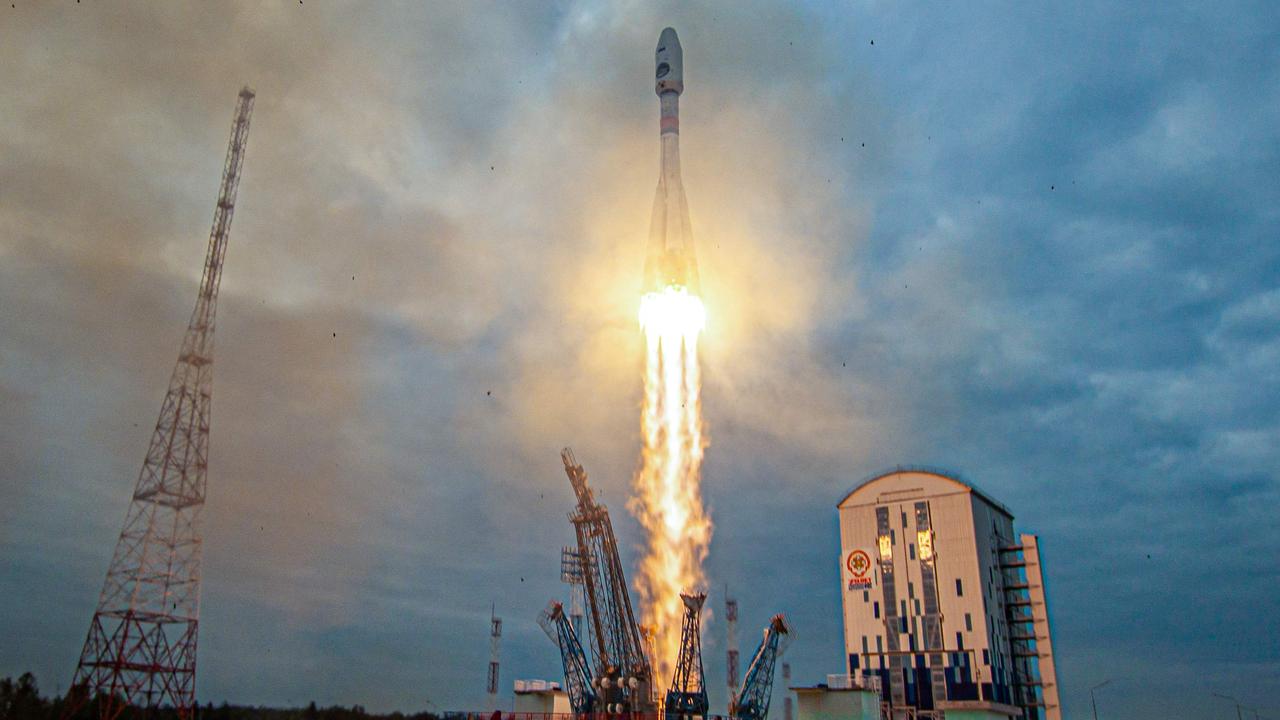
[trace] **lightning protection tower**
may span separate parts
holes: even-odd
[[[728,589],[726,584],[725,593],[725,609],[727,640],[726,646],[727,650],[727,677],[728,695],[731,705],[738,692],[739,664],[739,653],[737,639],[738,604],[736,599],[728,596]]]
[[[496,616],[496,609],[491,607],[490,642],[491,656],[488,668],[486,691],[487,695],[488,708],[492,710],[498,709],[499,659],[502,628],[502,619]]]
[[[181,720],[191,719],[194,707],[201,549],[199,519],[206,493],[216,301],[255,96],[247,86],[239,93],[198,296],[106,577],[69,692],[68,715],[95,699],[101,720],[114,720],[129,706],[152,708],[171,704]]]
[[[784,662],[782,665],[782,673],[784,688],[788,693],[784,698],[784,716],[783,720],[793,720],[793,710],[792,699],[790,693],[791,669],[789,663]]]

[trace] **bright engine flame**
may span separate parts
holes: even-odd
[[[707,317],[701,299],[684,288],[674,286],[642,296],[639,315],[647,346],[642,414],[643,456],[630,508],[647,531],[645,555],[640,562],[637,587],[642,603],[643,622],[653,630],[654,688],[666,689],[679,648],[683,607],[679,593],[706,585],[702,567],[713,529],[701,503],[700,468],[705,444],[700,407],[700,382],[697,342]]]

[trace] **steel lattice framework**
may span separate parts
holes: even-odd
[[[596,666],[595,677],[600,685],[606,712],[634,712],[651,710],[653,706],[651,668],[634,615],[611,521],[606,507],[596,502],[585,469],[577,463],[570,449],[562,450],[562,461],[579,502],[570,517],[574,526],[588,604],[592,643],[591,650]]]
[[[115,720],[129,705],[150,708],[171,705],[182,719],[191,718],[194,706],[201,549],[199,519],[206,495],[216,301],[255,96],[247,86],[239,94],[197,301],[180,351],[74,676],[67,715],[96,698],[101,720]]]
[[[593,711],[596,698],[591,670],[584,651],[572,623],[565,614],[561,603],[552,601],[539,616],[538,623],[560,651],[565,678],[565,685],[572,711],[579,716]]]
[[[774,616],[764,631],[762,639],[747,669],[740,694],[731,702],[730,717],[734,720],[767,720],[774,680],[774,674],[777,658],[783,654],[791,638],[791,630],[783,615],[779,614]]]
[[[682,718],[706,717],[709,709],[701,652],[700,633],[700,617],[702,608],[707,596],[703,593],[691,594],[683,592],[680,596],[685,608],[683,620],[681,642],[671,686],[667,693],[665,701],[665,712],[667,720],[678,720]]]
[[[727,638],[726,649],[726,663],[728,694],[731,703],[738,693],[739,661],[739,653],[737,639],[738,604],[736,599],[729,597],[727,584],[725,590],[725,613]]]

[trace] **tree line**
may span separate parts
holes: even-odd
[[[440,720],[436,714],[424,712],[412,714],[396,712],[388,714],[370,714],[361,705],[319,707],[313,702],[302,708],[276,708],[230,705],[224,702],[217,706],[210,703],[196,708],[195,720]],[[100,697],[82,704],[72,713],[66,714],[66,696],[42,696],[33,673],[28,672],[15,679],[7,677],[0,679],[0,720],[98,720]],[[179,720],[177,713],[171,708],[146,709],[130,706],[120,715],[120,720]]]

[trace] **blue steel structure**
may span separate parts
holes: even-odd
[[[735,720],[767,720],[777,658],[783,653],[790,638],[790,629],[783,615],[779,614],[774,616],[764,631],[762,640],[755,653],[745,675],[742,689],[731,704],[730,715]]]
[[[566,693],[568,694],[572,711],[576,714],[584,714],[593,712],[596,701],[591,670],[584,650],[576,635],[572,623],[564,613],[562,604],[553,600],[539,616],[539,624],[560,650],[565,678]]]

